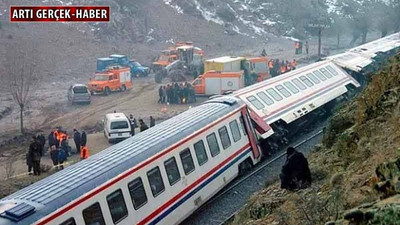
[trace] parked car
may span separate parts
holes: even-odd
[[[91,102],[91,95],[89,91],[87,86],[83,84],[74,84],[73,86],[72,84],[68,90],[68,92],[67,97],[68,95],[68,99],[72,104],[79,103],[83,103],[90,104]]]
[[[127,117],[122,113],[110,113],[105,115],[105,117],[103,121],[104,125],[104,135],[108,140],[109,143],[116,142],[126,139],[130,137],[131,137],[131,130],[130,123]]]

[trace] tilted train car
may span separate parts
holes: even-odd
[[[251,111],[252,115],[256,115],[272,128],[273,132],[264,130],[258,125],[262,124],[258,121],[255,126],[260,138],[266,140],[274,138],[280,141],[287,140],[290,135],[296,133],[297,130],[302,129],[303,120],[298,119],[307,117],[309,114],[317,109],[321,109],[333,100],[348,92],[351,87],[359,87],[359,83],[343,70],[328,60],[324,60],[295,70],[290,72],[240,90],[232,94],[244,101]],[[267,141],[267,145],[262,148],[274,148],[273,143]],[[302,122],[297,125],[296,122]]]
[[[184,219],[238,175],[240,165],[244,162],[257,163],[261,158],[245,104],[233,96],[212,100],[189,110],[129,139],[124,141],[33,184],[5,198],[0,200],[0,225],[34,224],[38,225],[51,224],[57,225],[94,224],[176,224]]]

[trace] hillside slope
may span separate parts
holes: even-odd
[[[399,217],[400,197],[399,179],[400,173],[400,54],[397,54],[386,67],[371,77],[371,81],[357,98],[339,110],[331,120],[330,124],[325,131],[322,145],[315,148],[309,158],[313,179],[312,187],[295,192],[280,191],[279,182],[254,195],[250,200],[248,204],[235,219],[234,224],[324,224],[328,221],[336,221],[327,224],[348,224],[350,220],[354,224],[394,224]],[[357,209],[346,211],[360,205]],[[380,202],[379,199],[383,199],[395,195]]]

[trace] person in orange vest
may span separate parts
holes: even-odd
[[[293,58],[292,64],[292,68],[293,70],[296,69],[297,65],[297,61],[294,59]]]
[[[90,153],[88,148],[85,144],[85,146],[81,146],[80,157],[82,159],[87,159],[89,157]]]
[[[295,54],[299,54],[299,51],[300,45],[299,41],[296,41],[295,44]]]
[[[274,69],[274,60],[270,60],[268,63],[269,71],[271,76],[275,76],[276,74],[275,70]]]

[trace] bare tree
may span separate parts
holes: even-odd
[[[32,47],[23,47],[20,45],[11,45],[7,47],[3,67],[2,75],[4,83],[4,90],[11,95],[15,103],[19,106],[20,112],[20,132],[24,134],[24,111],[31,100],[34,93],[37,89],[40,79],[40,75],[37,70],[37,64],[35,54],[35,49]]]

